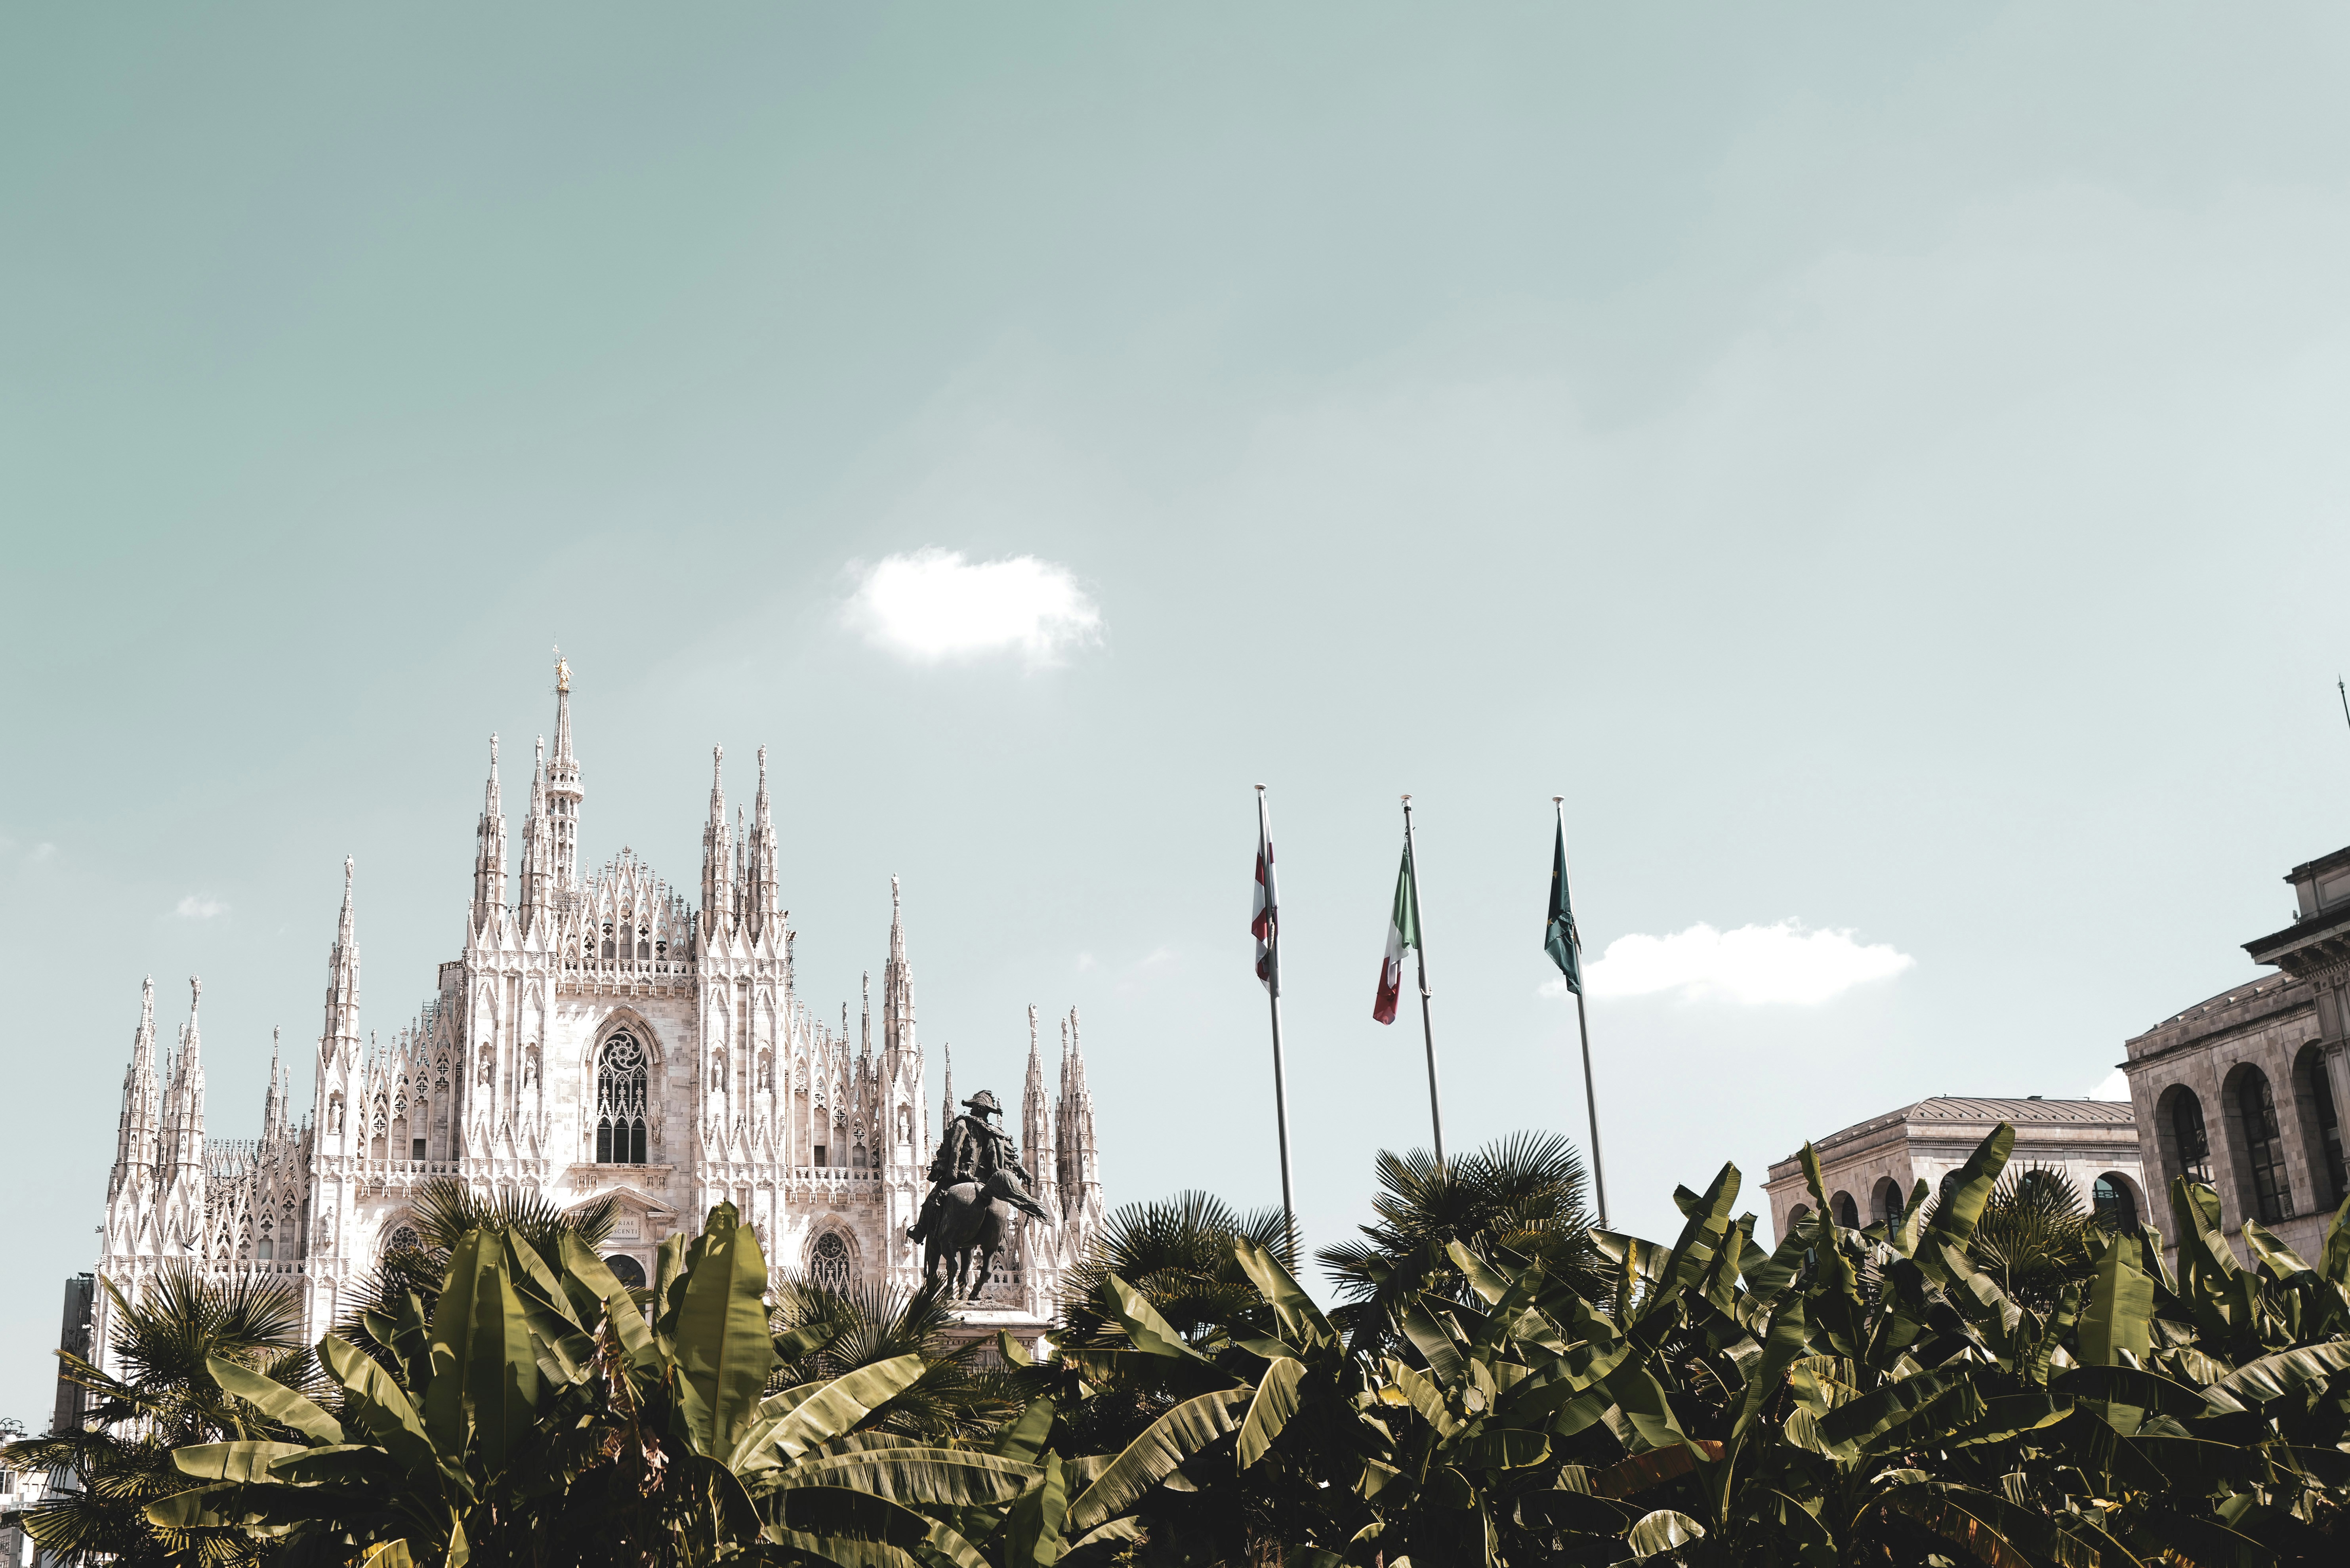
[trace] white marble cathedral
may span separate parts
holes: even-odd
[[[753,816],[730,827],[715,768],[695,907],[626,849],[592,876],[577,870],[582,777],[573,748],[568,667],[558,661],[554,752],[534,764],[516,884],[510,890],[494,736],[463,944],[413,1020],[384,1048],[362,1033],[353,865],[348,858],[307,1118],[289,1112],[290,1075],[273,1060],[259,1140],[207,1139],[197,984],[175,1050],[159,1056],[150,981],[126,1077],[98,1272],[128,1293],[179,1258],[214,1275],[272,1274],[301,1280],[314,1341],[386,1249],[412,1242],[409,1204],[425,1182],[453,1176],[481,1192],[534,1192],[562,1207],[609,1195],[619,1215],[606,1251],[625,1279],[650,1276],[656,1244],[728,1199],[756,1226],[773,1267],[826,1280],[910,1288],[920,1282],[920,1253],[904,1236],[927,1190],[926,1168],[944,1123],[931,1115],[896,878],[877,1040],[869,996],[854,1035],[844,1003],[837,1031],[805,1002],[796,987],[763,747]],[[1036,1321],[1048,1314],[1063,1273],[1099,1229],[1103,1214],[1093,1111],[1074,1008],[1063,1021],[1057,1092],[1048,1092],[1033,1007],[1019,1145],[1060,1227],[1024,1221],[982,1300],[996,1313]],[[108,1303],[100,1293],[96,1343],[104,1345]],[[941,1117],[956,1110],[949,1066]]]

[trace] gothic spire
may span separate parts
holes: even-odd
[[[1021,1140],[1045,1195],[1049,1198],[1056,1184],[1057,1175],[1052,1107],[1045,1090],[1038,1033],[1038,1010],[1033,1002],[1027,1008],[1030,1038],[1021,1115]]]
[[[477,849],[472,920],[475,930],[482,930],[493,911],[503,909],[506,898],[506,839],[498,769],[498,739],[494,732],[490,738],[490,768],[485,789],[484,806],[477,829]]]
[[[125,1075],[118,1138],[118,1155],[109,1185],[109,1199],[135,1170],[151,1169],[157,1159],[161,1093],[156,1063],[152,976],[143,982],[140,1021],[134,1036],[133,1051]]]
[[[955,1118],[955,1102],[951,1071],[951,1042],[947,1042],[942,1047],[944,1088],[941,1126],[952,1123]]]
[[[174,1064],[166,1121],[170,1159],[183,1167],[202,1165],[203,1147],[204,1081],[201,1054],[201,1039],[198,1012],[201,995],[201,979],[192,975],[190,981],[192,992],[190,1015],[181,1033],[181,1047]]]
[[[868,970],[861,974],[861,1036],[860,1055],[870,1056],[872,1050],[872,1026],[870,992],[870,975]],[[846,1027],[846,1007],[844,1003],[844,1031]]]
[[[263,1137],[265,1140],[274,1139],[284,1133],[286,1123],[286,1085],[280,1064],[280,1031],[273,1026],[273,1052],[265,1096]]]
[[[910,968],[906,952],[899,880],[891,875],[892,911],[888,959],[884,975],[883,1027],[883,1052],[895,1057],[916,1049],[915,1015]]]
[[[750,835],[749,880],[744,891],[747,919],[754,936],[764,935],[769,925],[780,918],[778,859],[767,775],[767,748],[763,745],[757,750],[759,777]]]
[[[556,665],[557,705],[554,754],[547,770],[546,791],[552,842],[552,880],[556,893],[567,893],[578,884],[577,833],[584,791],[579,783],[579,767],[573,751],[569,707],[570,669],[557,649]]]
[[[704,828],[702,911],[707,934],[714,935],[725,928],[734,901],[730,866],[732,857],[723,784],[723,745],[712,745],[713,768],[709,817]]]
[[[357,1052],[359,996],[359,956],[355,936],[354,892],[355,857],[346,857],[346,884],[338,926],[338,934],[330,953],[328,987],[327,992],[325,1023],[320,1043],[322,1059],[341,1052],[354,1057]]]
[[[1071,1211],[1097,1216],[1100,1201],[1097,1145],[1096,1139],[1094,1103],[1087,1084],[1078,1012],[1073,1005],[1066,1020],[1070,1046],[1062,1075],[1059,1118],[1061,1130],[1058,1141],[1065,1200]]]
[[[537,738],[530,797],[525,826],[519,909],[522,928],[527,932],[552,909],[553,851],[548,810],[544,736]]]

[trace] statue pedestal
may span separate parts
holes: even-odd
[[[993,1368],[1003,1365],[998,1334],[1007,1333],[1025,1349],[1032,1360],[1049,1354],[1045,1341],[1051,1325],[1049,1318],[1014,1307],[982,1303],[956,1313],[953,1324],[946,1332],[947,1338],[957,1345],[981,1341],[983,1348],[972,1359],[977,1367]]]

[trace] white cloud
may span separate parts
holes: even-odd
[[[2131,1097],[2126,1073],[2117,1066],[2083,1097],[2095,1100],[2128,1101]]]
[[[1850,929],[1809,930],[1791,919],[1767,926],[1748,925],[1724,933],[1703,922],[1669,936],[1629,934],[1611,941],[1602,956],[1586,965],[1586,984],[1592,997],[1627,997],[1677,992],[1682,1000],[1716,999],[1748,1004],[1824,1002],[1859,984],[1893,976],[1913,966],[1916,960],[1887,944],[1860,945]],[[1565,995],[1564,981],[1554,977],[1540,988],[1544,995]]]
[[[958,552],[931,548],[889,557],[859,571],[859,583],[846,609],[846,619],[877,645],[920,663],[1015,651],[1031,669],[1057,662],[1063,651],[1097,638],[1102,616],[1066,567],[1029,556],[973,564]]]
[[[177,916],[189,919],[209,919],[226,913],[229,907],[226,903],[208,897],[191,894],[182,898],[176,908]]]

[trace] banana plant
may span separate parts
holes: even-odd
[[[226,1388],[304,1440],[210,1444],[177,1450],[174,1462],[200,1485],[154,1506],[158,1521],[240,1524],[256,1534],[331,1539],[452,1568],[473,1561],[550,1561],[550,1542],[620,1533],[669,1561],[704,1562],[736,1553],[825,1557],[847,1568],[870,1568],[931,1543],[934,1521],[905,1505],[1007,1502],[1029,1485],[1035,1467],[986,1456],[913,1452],[875,1438],[863,1449],[856,1429],[924,1371],[920,1355],[906,1355],[823,1383],[767,1391],[777,1358],[764,1300],[768,1272],[754,1233],[722,1203],[697,1237],[665,1242],[651,1319],[585,1243],[565,1237],[559,1273],[519,1235],[500,1230],[468,1232],[452,1251],[449,1272],[428,1321],[412,1297],[398,1316],[369,1315],[367,1349],[331,1334],[320,1345],[339,1413],[224,1362],[212,1368]]]

